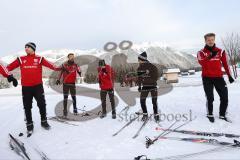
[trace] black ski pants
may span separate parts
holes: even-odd
[[[146,99],[148,96],[149,92],[151,93],[153,108],[154,114],[158,114],[158,110],[157,101],[158,94],[157,87],[144,87],[143,85],[140,95],[140,102],[143,113],[147,113]]]
[[[102,104],[102,113],[105,114],[106,114],[106,97],[108,93],[112,109],[112,114],[116,114],[115,106],[114,91],[115,90],[112,89],[108,90],[101,90],[100,92],[100,96]]]
[[[36,100],[39,110],[41,117],[41,121],[43,121],[47,120],[46,113],[46,104],[45,100],[44,89],[42,84],[38,84],[40,85],[32,86],[22,86],[22,94],[23,104],[25,112],[25,116],[26,118],[27,124],[31,124],[33,123],[32,119],[32,115],[31,108],[32,110],[33,97]]]
[[[66,84],[67,83],[63,84],[63,88],[64,104],[64,112],[67,112],[67,105],[69,93],[70,92],[72,99],[73,103],[73,107],[75,111],[77,109],[76,104],[76,88],[75,83],[70,83]]]
[[[206,102],[207,108],[207,113],[208,115],[212,115],[213,114],[213,110],[214,92],[214,88],[215,88],[220,98],[220,107],[219,114],[220,116],[224,116],[226,115],[226,111],[228,106],[228,89],[225,81],[223,77],[216,78],[204,77],[202,78],[203,84],[203,85],[205,93],[207,100],[207,104]]]

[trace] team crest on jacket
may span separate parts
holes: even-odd
[[[34,61],[33,65],[38,65],[39,63],[38,64],[38,59],[34,59]]]

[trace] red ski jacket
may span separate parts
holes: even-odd
[[[15,68],[20,67],[21,73],[21,82],[22,86],[34,86],[40,84],[42,84],[42,66],[44,66],[56,71],[60,71],[62,67],[58,67],[53,64],[45,59],[46,58],[33,54],[35,55],[28,55],[19,57],[7,66],[7,69],[10,71],[14,70]]]
[[[114,77],[114,72],[112,68],[108,65],[106,65],[106,72],[103,71],[101,67],[98,67],[98,73],[99,71],[98,77],[99,83],[101,90],[108,90],[113,89]]]
[[[1,74],[5,77],[7,78],[10,74],[6,68],[2,65],[0,63],[0,74]]]
[[[81,72],[80,68],[76,63],[72,64],[68,64],[68,62],[67,62],[63,64],[63,68],[64,67],[66,71],[62,71],[59,78],[60,81],[61,77],[63,77],[63,83],[74,83],[76,82],[77,74],[78,72],[79,76],[81,76]]]
[[[215,56],[210,59],[209,57],[211,53],[208,49],[204,48],[198,52],[197,56],[199,64],[202,66],[202,77],[222,77],[223,75],[222,66],[223,66],[225,70],[227,75],[229,76],[231,75],[228,63],[227,56],[226,52],[223,50],[219,48],[215,47],[214,50],[215,51],[217,52],[216,56]]]

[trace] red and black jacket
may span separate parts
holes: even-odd
[[[59,80],[63,77],[63,83],[66,84],[72,84],[76,82],[77,74],[78,73],[81,78],[81,70],[80,68],[76,63],[70,64],[67,62],[63,64],[64,69],[65,67],[64,71],[62,71],[60,75]]]
[[[56,66],[52,63],[48,61],[43,57],[34,54],[32,55],[28,55],[19,57],[7,66],[7,69],[10,71],[14,70],[16,68],[20,67],[21,75],[21,82],[22,86],[34,86],[40,84],[42,84],[42,66],[44,66],[56,71],[60,71],[62,67],[58,67]]]
[[[4,68],[4,66],[0,64],[0,74],[7,78],[10,74],[6,68],[5,66]]]
[[[211,56],[211,51],[206,48],[208,47],[206,47],[204,48],[198,52],[197,56],[199,64],[202,66],[202,77],[222,77],[223,75],[222,66],[223,66],[225,70],[227,75],[230,76],[232,76],[231,75],[228,63],[227,56],[226,52],[223,50],[217,47],[215,47],[214,46],[213,51],[216,52],[216,56],[212,57]],[[209,58],[210,57],[212,58]]]
[[[114,70],[110,67],[112,66],[106,65],[105,64],[106,71],[103,71],[102,67],[98,67],[98,73],[99,71],[98,75],[99,85],[102,91],[103,90],[109,90],[113,89],[114,85]]]

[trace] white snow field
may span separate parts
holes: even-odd
[[[216,146],[196,143],[171,140],[159,140],[153,145],[146,149],[145,144],[145,136],[153,138],[162,132],[155,129],[158,125],[153,121],[149,122],[136,139],[132,138],[143,122],[135,121],[133,124],[126,128],[115,137],[111,136],[126,123],[118,116],[116,120],[111,120],[111,113],[109,113],[107,118],[103,119],[98,118],[84,122],[71,122],[79,126],[72,126],[53,121],[48,121],[53,128],[49,131],[42,129],[40,125],[40,117],[35,100],[32,109],[35,128],[34,133],[30,138],[26,138],[26,130],[25,126],[21,92],[21,85],[16,88],[4,89],[0,90],[0,159],[23,159],[10,149],[8,133],[12,133],[17,138],[24,142],[28,153],[31,159],[41,159],[32,148],[33,145],[39,148],[51,159],[132,159],[139,155],[146,155],[151,159],[191,153],[203,151],[209,149],[216,148]],[[161,113],[168,114],[189,114],[192,110],[192,116],[197,118],[196,119],[180,129],[230,133],[240,134],[240,81],[238,80],[232,84],[228,84],[229,94],[229,102],[228,115],[234,123],[229,123],[218,119],[219,103],[219,97],[215,91],[214,113],[216,120],[214,124],[210,123],[206,117],[206,102],[204,92],[201,83],[201,73],[197,73],[196,75],[181,77],[178,84],[175,84],[173,90],[167,94],[158,97],[158,105]],[[240,149],[230,148],[229,149],[186,158],[187,159],[239,159],[240,155]],[[55,105],[64,97],[62,95],[45,86],[48,116],[54,116]],[[77,101],[78,107],[81,108],[85,105],[91,109],[100,104],[100,100],[81,96],[77,96]],[[167,136],[174,137],[199,137],[201,136],[185,135],[178,133],[171,133]],[[136,106],[130,108],[129,113],[134,113],[140,109],[139,99],[138,97]],[[166,128],[174,122],[165,120],[160,123],[162,127]],[[117,108],[118,112],[127,105],[120,99]],[[149,114],[152,113],[152,104],[149,97],[147,100]],[[219,137],[218,140],[229,142],[233,141],[231,138]],[[17,137],[20,132],[24,133],[24,137]],[[175,126],[182,124],[182,121]],[[93,87],[98,87],[98,85],[93,85]]]

